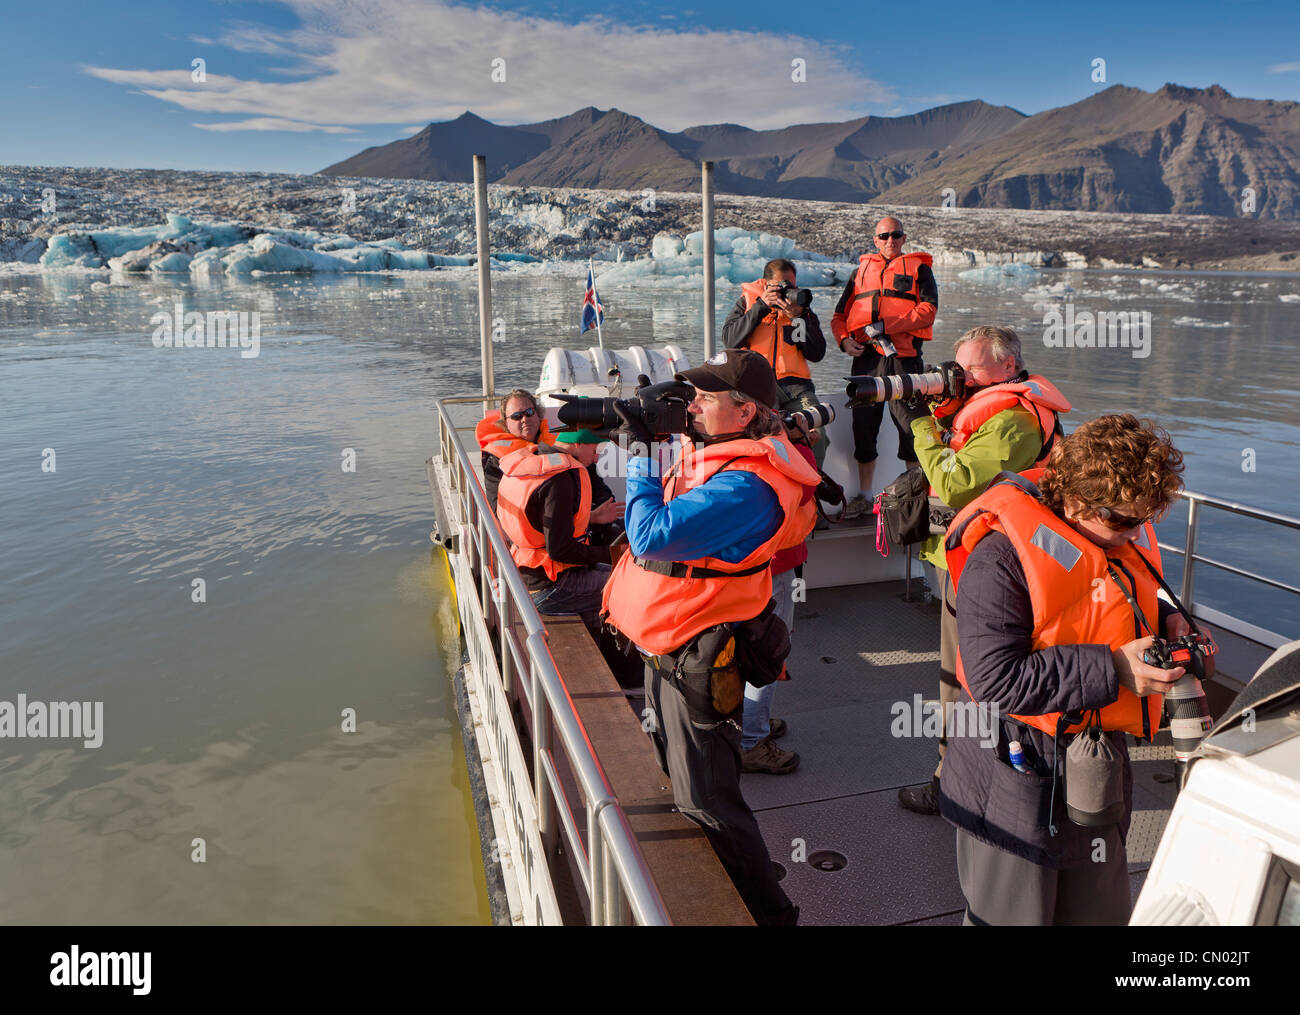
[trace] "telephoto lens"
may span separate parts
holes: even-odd
[[[863,405],[879,402],[910,399],[915,396],[933,396],[946,394],[946,383],[942,372],[936,369],[919,374],[908,374],[879,377],[860,375],[849,376],[846,392],[850,399],[850,404]]]
[[[1185,674],[1165,696],[1165,708],[1169,721],[1175,758],[1180,774],[1179,785],[1185,777],[1188,762],[1213,724],[1202,682],[1205,675],[1205,657],[1217,653],[1217,646],[1211,638],[1198,634],[1189,634],[1174,640],[1156,639],[1143,655],[1143,662],[1165,669],[1184,667]]]
[[[782,415],[782,421],[788,429],[796,426],[798,420],[802,420],[809,429],[817,429],[826,425],[833,421],[835,417],[835,412],[832,404],[820,403],[810,408],[789,411]]]
[[[1211,727],[1212,721],[1202,683],[1196,676],[1189,672],[1174,685],[1165,698],[1176,761],[1183,764],[1187,762]]]

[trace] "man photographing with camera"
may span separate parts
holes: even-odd
[[[954,345],[955,361],[939,368],[961,376],[957,382],[946,376],[945,386],[950,394],[933,399],[932,413],[912,422],[915,454],[930,486],[929,493],[955,512],[973,500],[1003,471],[1021,473],[1047,457],[1059,425],[1058,414],[1072,407],[1055,386],[1041,376],[1027,374],[1019,338],[1013,329],[982,325],[966,332]],[[940,676],[939,698],[944,730],[939,746],[939,764],[929,784],[900,789],[899,801],[908,811],[938,815],[938,791],[951,706],[963,696],[956,677],[957,635],[955,599],[945,561],[941,535],[933,533],[922,543],[921,560],[936,569],[935,587],[940,604]],[[951,393],[958,386],[962,394]]]
[[[784,625],[772,614],[770,562],[776,551],[802,543],[813,527],[815,509],[804,493],[819,483],[817,471],[791,447],[775,409],[779,396],[775,374],[763,356],[746,349],[727,349],[697,368],[676,376],[696,389],[689,406],[694,435],[685,439],[681,456],[661,481],[653,477],[650,451],[658,435],[621,402],[617,409],[632,448],[646,452],[629,459],[625,519],[629,550],[616,566],[605,591],[602,616],[636,646],[645,661],[646,721],[681,812],[701,826],[757,924],[794,924],[799,913],[782,891],[755,818],[740,791],[743,686],[777,679],[790,643]]]
[[[826,351],[826,342],[818,317],[811,309],[811,291],[797,288],[795,265],[786,258],[767,261],[762,279],[742,285],[742,294],[723,324],[723,340],[728,348],[747,348],[760,354],[773,367],[779,391],[778,411],[814,407],[818,400],[808,364],[822,361]],[[819,468],[824,462],[827,440],[820,434],[812,448]]]

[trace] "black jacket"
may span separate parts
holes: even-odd
[[[566,470],[547,481],[535,490],[525,506],[525,515],[531,525],[543,532],[546,538],[546,552],[555,562],[582,565],[612,562],[609,546],[594,546],[576,539],[573,534],[573,521],[577,511],[580,493],[577,472]],[[519,568],[526,586],[531,591],[548,586],[550,582],[543,568]]]
[[[723,339],[728,348],[740,348],[771,309],[762,299],[756,299],[747,312],[745,307],[746,299],[742,296],[735,305],[723,325]],[[826,342],[818,317],[810,308],[806,308],[803,315],[805,326],[804,340],[801,344],[792,342],[791,337],[793,325],[786,325],[783,329],[783,340],[793,345],[799,345],[806,360],[811,363],[818,362],[825,358]]]
[[[1058,780],[1054,807],[1052,801],[1052,772],[1056,742],[1051,735],[1008,718],[1011,714],[1034,715],[1102,707],[1117,699],[1118,681],[1109,647],[1102,645],[1064,645],[1032,650],[1033,612],[1024,572],[1008,537],[995,531],[984,537],[971,553],[962,572],[957,594],[958,641],[967,683],[976,701],[997,703],[1000,720],[996,746],[982,746],[978,731],[949,737],[942,770],[940,802],[942,816],[975,837],[1043,866],[1062,869],[1090,861],[1099,829],[1076,825],[1065,815],[1064,780]],[[1118,829],[1125,839],[1132,808],[1132,780],[1127,748],[1127,733],[1107,732],[1123,760],[1126,811]],[[1040,774],[1035,778],[1010,767],[1007,745],[1012,739],[1021,742],[1027,763]],[[1063,735],[1056,764],[1061,772],[1069,737]],[[1161,628],[1172,608],[1161,600]],[[1049,811],[1060,834],[1050,836]]]

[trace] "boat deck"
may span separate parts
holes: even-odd
[[[914,574],[908,601],[903,580],[880,580],[883,574],[903,572],[903,557],[882,561],[872,546],[871,519],[814,534],[810,543],[809,584],[806,603],[796,603],[789,680],[778,685],[772,709],[789,723],[789,734],[779,745],[801,754],[800,768],[789,776],[747,775],[741,780],[745,797],[756,814],[773,859],[784,869],[783,882],[805,925],[959,925],[965,907],[956,875],[955,831],[942,817],[912,814],[898,804],[897,789],[928,781],[938,759],[935,737],[896,737],[891,734],[896,703],[914,704],[914,694],[931,703],[937,694],[939,606],[927,596],[924,579]],[[1127,847],[1134,900],[1152,862],[1177,791],[1173,755],[1166,730],[1150,745],[1130,747],[1134,778],[1134,810]],[[1220,644],[1219,678],[1205,685],[1211,711],[1217,716],[1269,653],[1267,648],[1202,621]],[[607,711],[603,716],[638,741],[643,697],[629,690],[626,729]],[[475,475],[481,471],[469,427],[455,428]],[[659,877],[680,878],[680,857],[654,871]],[[561,680],[569,666],[596,665],[562,656]],[[717,922],[718,913],[705,920],[677,913],[686,922]],[[648,761],[655,782],[661,779],[657,764]],[[646,849],[646,832],[635,833]],[[720,867],[707,876],[723,877]]]
[[[744,795],[756,814],[773,859],[785,869],[783,884],[806,925],[960,924],[964,907],[956,872],[954,828],[944,820],[905,811],[896,800],[898,788],[927,781],[937,761],[937,741],[932,738],[895,738],[890,733],[895,703],[937,697],[939,605],[903,601],[903,581],[811,590],[806,603],[796,605],[789,681],[778,685],[773,712],[789,722],[789,733],[779,744],[801,754],[800,768],[786,776],[747,774],[741,779]],[[1166,731],[1153,746],[1131,748],[1134,764],[1134,818],[1127,847],[1135,900],[1174,800],[1173,756]],[[913,580],[913,594],[924,584]]]

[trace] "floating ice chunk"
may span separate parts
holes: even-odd
[[[715,278],[720,285],[738,285],[761,278],[766,261],[779,257],[789,258],[795,265],[799,283],[803,286],[821,286],[842,283],[851,276],[853,266],[836,263],[826,256],[797,249],[791,239],[766,233],[748,231],[737,227],[726,227],[715,231]],[[600,275],[602,282],[609,284],[649,283],[661,286],[685,288],[698,285],[703,275],[703,232],[694,232],[683,239],[671,234],[659,233],[652,239],[652,257],[620,262]]]
[[[987,265],[966,270],[959,273],[959,277],[966,280],[978,282],[999,282],[1009,280],[1030,280],[1038,278],[1040,274],[1039,269],[1021,262],[1010,262],[1002,264]]]
[[[149,266],[149,270],[153,273],[187,273],[193,257],[181,251],[176,251],[165,255],[153,261]]]
[[[1232,323],[1228,321],[1220,322],[1212,322],[1189,316],[1182,316],[1174,318],[1171,322],[1174,325],[1179,326],[1212,328],[1225,328],[1232,327]]]
[[[1279,294],[1279,301],[1290,303],[1300,302],[1300,294],[1294,294],[1288,293],[1288,294]]]
[[[655,261],[664,260],[681,255],[684,251],[684,242],[680,237],[665,233],[658,233],[653,237],[651,259]]]

